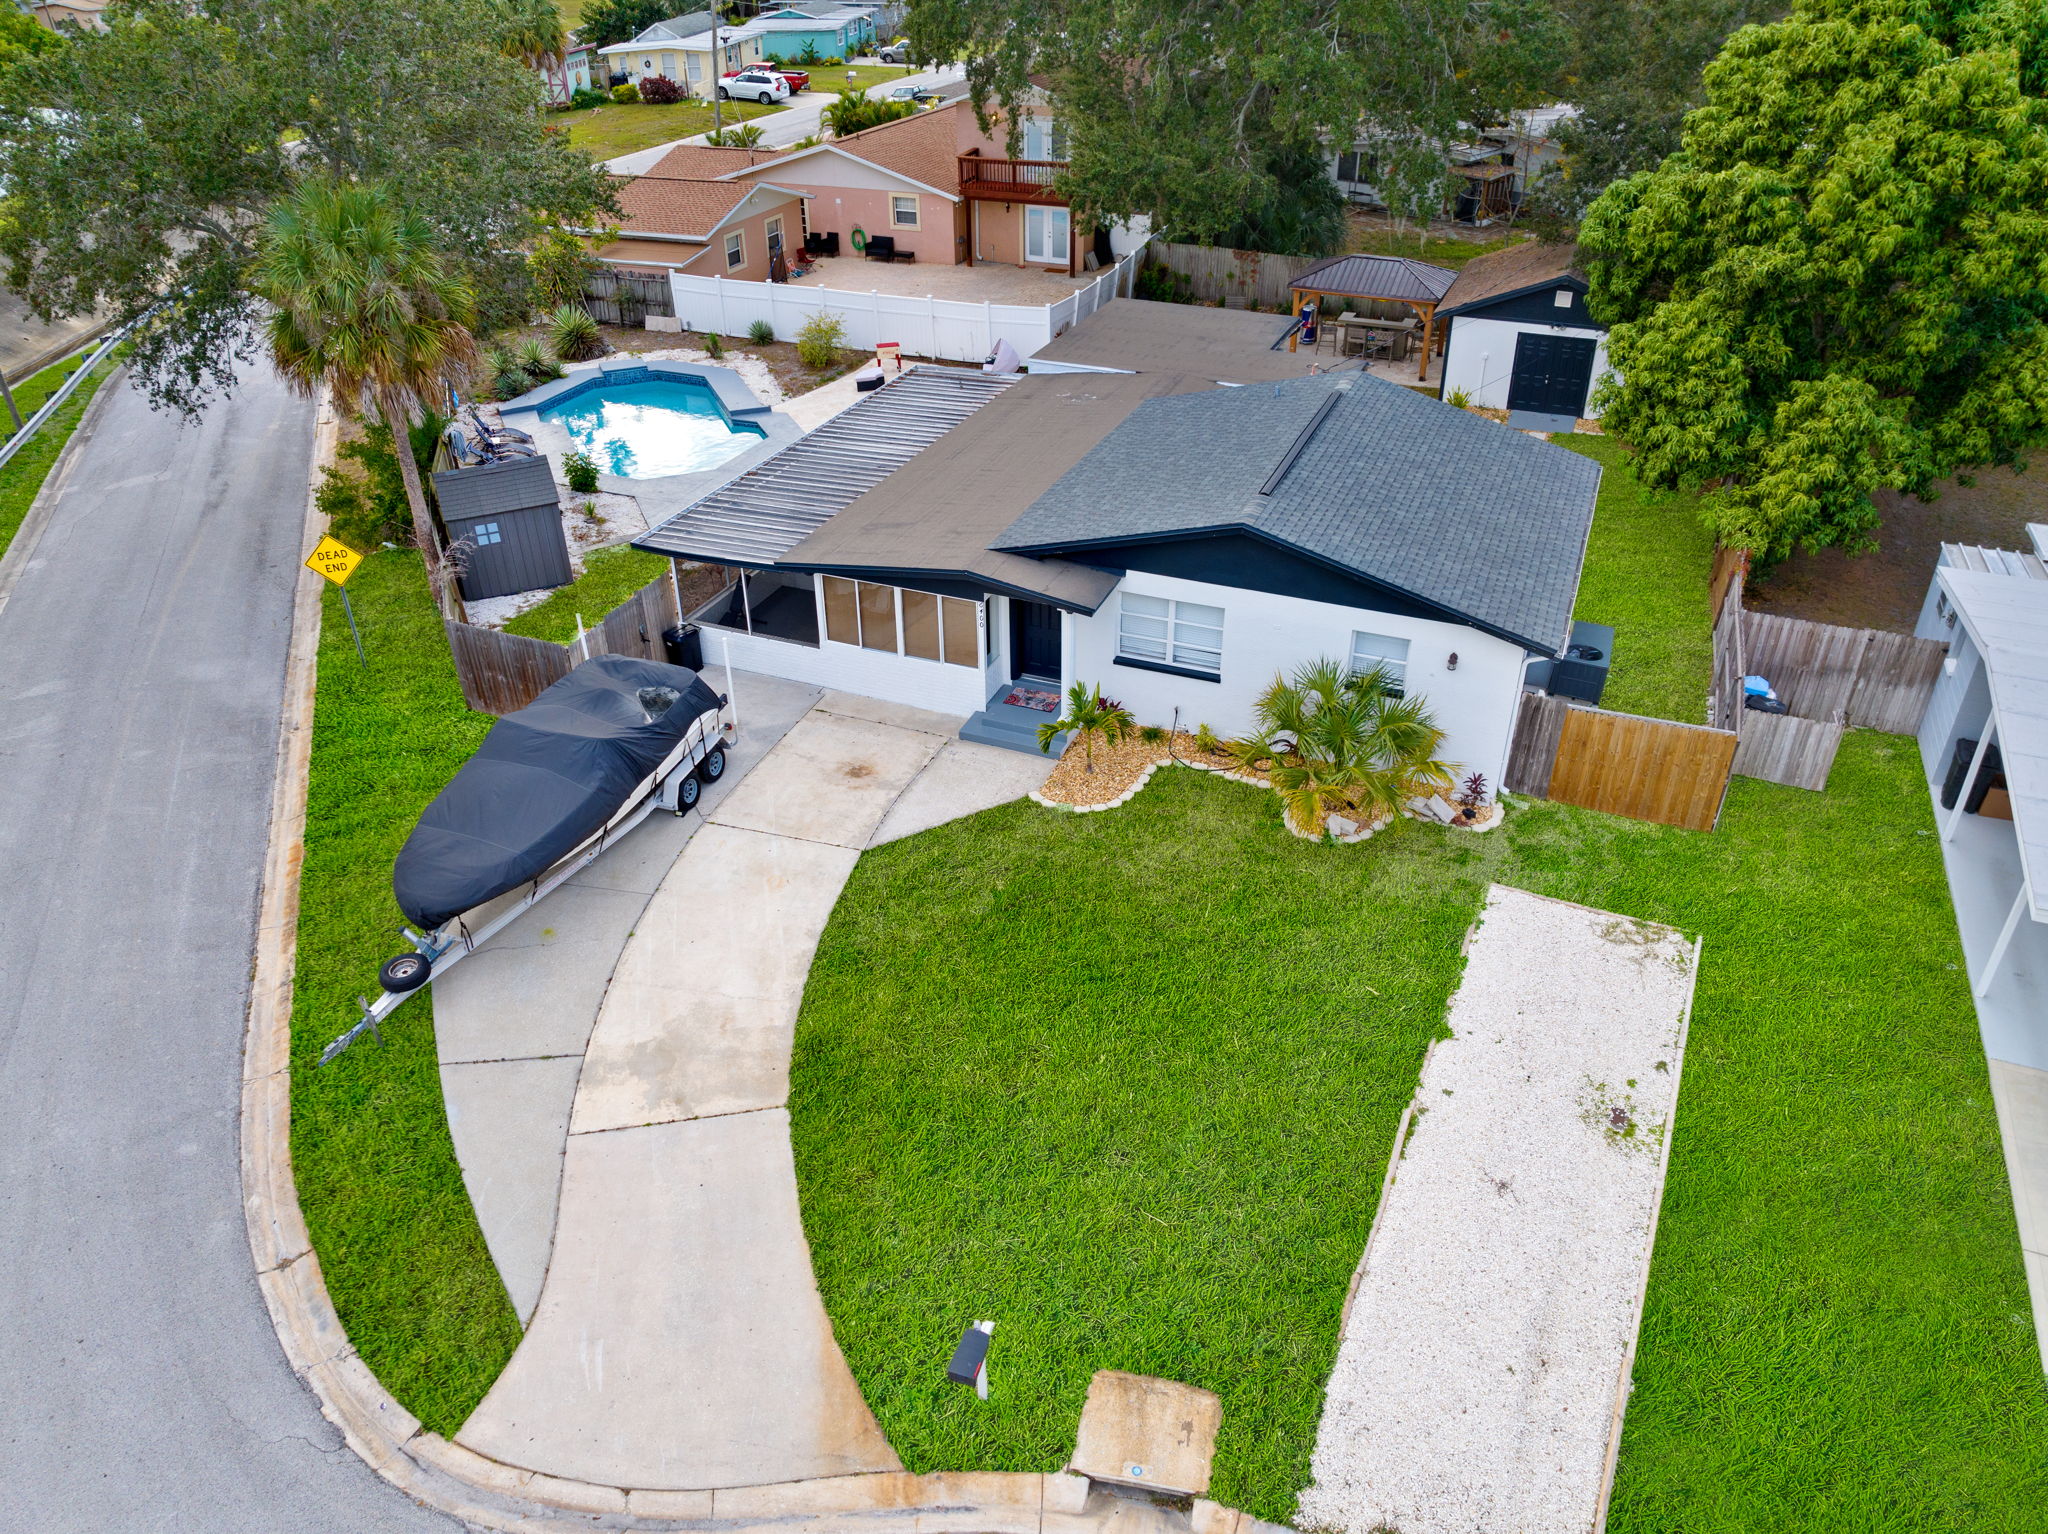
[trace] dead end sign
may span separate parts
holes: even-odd
[[[306,566],[336,585],[343,587],[365,556],[330,535],[323,537],[305,561]]]

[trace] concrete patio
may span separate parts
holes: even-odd
[[[977,265],[870,261],[856,255],[817,259],[812,275],[792,281],[797,287],[823,287],[867,293],[1013,305],[1045,305],[1058,302],[1104,275],[1103,269],[1071,277],[1059,270],[983,263]]]

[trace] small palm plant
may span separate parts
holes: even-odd
[[[1073,736],[1083,747],[1085,773],[1094,773],[1093,752],[1098,736],[1103,744],[1114,747],[1135,730],[1135,721],[1130,711],[1118,702],[1104,699],[1098,688],[1076,681],[1068,692],[1066,716],[1040,725],[1038,739],[1042,752],[1049,753],[1058,737],[1063,733]]]
[[[598,323],[588,312],[577,305],[569,304],[558,307],[548,316],[549,344],[555,358],[565,362],[582,361],[603,351],[604,343]]]
[[[1302,665],[1289,680],[1277,677],[1256,704],[1257,734],[1228,744],[1229,755],[1242,767],[1264,771],[1280,796],[1291,827],[1314,833],[1331,813],[1343,813],[1369,822],[1393,811],[1411,797],[1448,790],[1456,781],[1454,768],[1436,758],[1445,735],[1421,699],[1403,696],[1397,680],[1383,668],[1357,674],[1332,658]]]

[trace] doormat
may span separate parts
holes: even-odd
[[[1059,698],[1056,692],[1039,688],[1015,687],[1002,700],[1008,706],[1021,707],[1049,713],[1057,713]]]

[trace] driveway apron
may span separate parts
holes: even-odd
[[[862,848],[1018,797],[1045,778],[1048,762],[955,740],[958,718],[828,693],[709,814],[639,918],[599,1010],[574,1096],[552,1255],[533,1322],[513,1360],[456,1440],[476,1452],[527,1469],[614,1486],[681,1490],[744,1486],[902,1468],[860,1395],[818,1297],[800,1218],[786,1107],[791,1042],[813,951]]]

